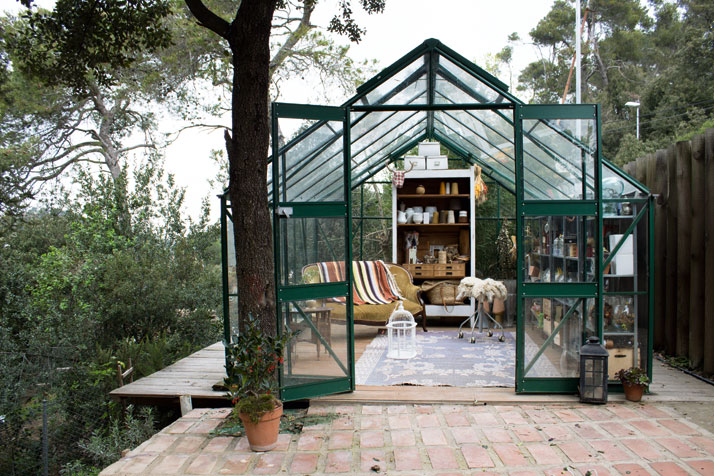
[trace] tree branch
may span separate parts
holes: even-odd
[[[275,71],[281,65],[297,43],[309,32],[312,27],[310,24],[310,19],[315,7],[315,2],[305,2],[302,15],[299,26],[291,33],[283,45],[279,49],[270,61],[269,70],[269,76],[271,79]]]
[[[200,25],[212,31],[223,38],[227,40],[229,39],[230,24],[207,8],[201,0],[185,0],[185,2],[191,12],[198,21]]]

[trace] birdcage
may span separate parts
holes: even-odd
[[[390,316],[387,326],[388,342],[388,348],[387,357],[394,359],[409,359],[416,356],[416,323],[412,314],[403,308],[401,300],[398,305]]]

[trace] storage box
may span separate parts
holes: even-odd
[[[634,275],[634,256],[631,254],[623,254],[622,252],[618,252],[618,254],[614,258],[611,263],[614,263],[614,267],[613,274],[618,275]]]
[[[448,169],[448,160],[447,156],[442,156],[436,155],[438,156],[430,156],[426,157],[426,168],[430,170],[441,170]]]
[[[633,236],[629,235],[622,246],[618,251],[618,255],[623,254],[633,254]],[[618,234],[613,234],[609,236],[609,242],[610,248],[608,249],[612,252],[619,242],[624,235]]]
[[[424,170],[426,167],[426,162],[425,157],[421,156],[405,156],[404,160],[404,164],[405,170]]]
[[[420,142],[418,145],[418,154],[421,156],[436,156],[440,155],[441,151],[440,150],[440,146],[439,142]]]
[[[634,352],[632,348],[608,348],[609,355],[608,360],[608,371],[609,379],[614,380],[615,378],[615,374],[620,370],[628,369],[634,365]]]

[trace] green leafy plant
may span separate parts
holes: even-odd
[[[283,362],[283,350],[294,334],[286,333],[280,336],[274,336],[266,335],[260,328],[258,322],[249,314],[243,328],[233,343],[226,343],[227,355],[226,369],[227,375],[224,382],[237,413],[245,414],[256,424],[259,420],[261,415],[279,406],[279,401],[276,397],[278,389],[277,385],[276,370]]]
[[[632,368],[619,370],[615,375],[622,382],[631,385],[642,385],[646,387],[648,386],[650,381],[644,369],[637,367],[630,367]]]

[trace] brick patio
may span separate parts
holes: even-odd
[[[278,448],[268,453],[252,453],[245,438],[210,437],[209,432],[229,414],[230,409],[195,409],[132,451],[125,457],[103,471],[101,475],[180,475],[307,474],[482,475],[492,474],[507,475],[630,475],[714,475],[714,435],[685,419],[667,406],[629,403],[603,406],[559,405],[470,406],[462,405],[311,405],[310,414],[336,413],[341,416],[330,423],[305,427],[301,434],[280,434]]]

